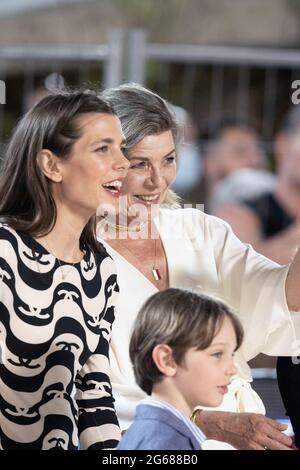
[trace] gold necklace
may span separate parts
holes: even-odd
[[[139,232],[150,222],[147,220],[142,222],[133,227],[127,226],[129,225],[114,224],[109,221],[110,220],[103,219],[102,223],[107,223],[107,225],[112,227],[115,229],[123,231],[132,232]]]
[[[50,254],[52,254],[52,256],[54,256],[57,261],[58,262],[61,274],[62,279],[64,282],[66,278],[76,263],[77,262],[73,262],[70,266],[70,267],[65,274],[63,270],[63,266],[60,260],[56,255],[54,251],[49,246],[49,244],[46,239],[44,240],[47,248]],[[76,250],[76,246],[74,247],[73,256],[74,256]]]

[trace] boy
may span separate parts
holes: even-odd
[[[136,320],[130,344],[130,356],[134,369],[136,382],[150,397],[141,401],[137,408],[134,422],[127,431],[118,446],[118,450],[134,450],[138,449],[149,450],[199,450],[205,437],[201,431],[189,418],[197,405],[215,407],[220,405],[232,377],[236,372],[233,360],[234,352],[240,347],[243,336],[242,325],[224,304],[208,297],[180,289],[171,288],[157,293],[150,297],[141,309]]]

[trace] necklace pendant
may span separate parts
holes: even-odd
[[[161,279],[161,275],[159,269],[155,268],[153,268],[152,271],[153,276],[156,281],[162,280]]]

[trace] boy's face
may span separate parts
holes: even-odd
[[[234,351],[236,348],[236,336],[231,321],[226,317],[219,332],[214,338],[212,342],[208,348],[204,350],[197,350],[193,348],[188,349],[185,355],[184,362],[181,366],[177,366],[177,370],[174,379],[177,390],[190,409],[191,411],[198,405],[213,407],[219,406],[222,401],[232,377],[237,371],[233,359]]]

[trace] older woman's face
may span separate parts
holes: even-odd
[[[175,179],[176,173],[175,145],[171,130],[167,131],[157,135],[150,135],[141,140],[136,146],[129,150],[127,155],[130,165],[127,176],[123,184],[122,191],[127,197],[128,205],[141,204],[150,209],[154,204],[158,205],[162,203],[165,197],[167,191]]]

